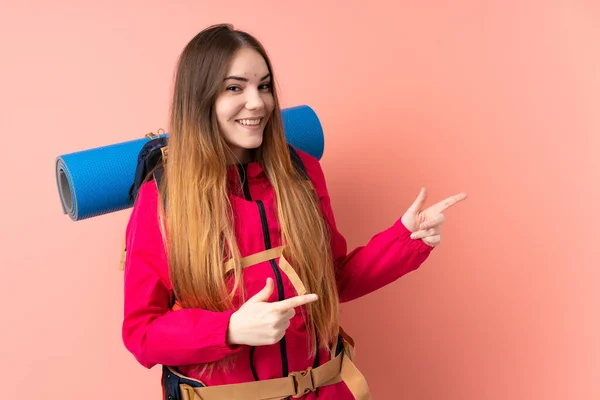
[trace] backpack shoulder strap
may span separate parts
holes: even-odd
[[[161,188],[160,187],[164,173],[164,169],[163,165],[160,165],[155,168],[152,174],[157,187],[157,188]]]
[[[290,157],[293,164],[299,172],[300,172],[304,179],[309,179],[309,175],[308,174],[305,166],[296,149],[290,144],[288,144],[288,148],[290,153]]]
[[[166,147],[161,148],[162,156],[159,163],[152,171],[152,178],[156,185],[160,196],[160,189],[164,174],[164,165],[166,161],[167,157],[167,152],[168,148]],[[163,198],[163,205],[166,210],[167,203],[166,194],[165,190]]]
[[[164,145],[166,146],[161,147],[160,150],[161,154],[155,166],[152,171],[153,178],[158,188],[159,188],[164,174],[164,166],[167,159],[168,151],[168,146]]]

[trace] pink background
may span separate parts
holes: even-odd
[[[255,34],[266,45],[278,74],[284,107],[307,103],[317,111],[326,132],[326,149],[323,161],[337,217],[352,249],[399,218],[424,185],[430,190],[430,203],[464,190],[471,198],[448,212],[441,245],[422,268],[380,291],[343,307],[344,326],[357,340],[358,364],[368,379],[375,399],[600,399],[600,273],[598,268],[600,144],[600,7],[593,1],[380,1],[228,2],[206,1],[2,1],[0,11],[0,123],[3,139],[0,302],[3,306],[0,333],[2,398],[75,399],[144,399],[159,399],[159,368],[147,371],[121,345],[122,278],[118,265],[128,210],[75,223],[61,212],[54,176],[54,159],[58,155],[138,138],[165,125],[174,64],[181,49],[202,27],[225,20]]]

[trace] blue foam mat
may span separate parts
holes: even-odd
[[[62,155],[56,158],[56,177],[59,194],[64,213],[69,215],[72,220],[77,221],[129,208],[133,205],[128,199],[129,190],[133,182],[139,151],[150,138],[144,138]],[[324,149],[324,137],[322,127],[314,110],[308,106],[302,105],[281,110],[286,140],[293,146],[312,155],[318,159],[322,157]]]

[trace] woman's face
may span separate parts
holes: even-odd
[[[251,150],[258,148],[262,144],[265,125],[274,108],[274,100],[271,87],[271,80],[267,64],[261,55],[253,49],[243,48],[236,51],[225,79],[222,83],[222,88],[215,102],[215,109],[218,122],[226,141],[240,162],[245,162],[249,161]]]

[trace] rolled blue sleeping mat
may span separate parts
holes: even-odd
[[[138,155],[141,149],[151,138],[146,137],[139,139],[62,155],[56,158],[56,179],[63,210],[72,220],[77,221],[125,209],[133,206],[133,202],[129,200],[129,190],[134,180]],[[302,105],[281,110],[286,140],[293,146],[321,160],[324,149],[324,135],[319,119],[313,109],[306,105]]]

